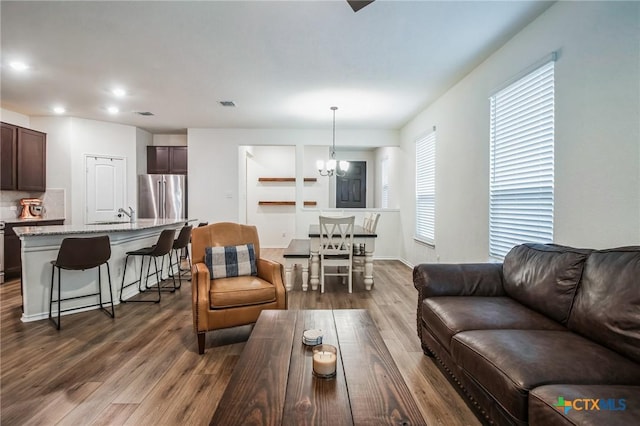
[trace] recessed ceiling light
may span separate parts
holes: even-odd
[[[53,112],[57,114],[63,114],[67,111],[66,110],[63,106],[54,106],[53,108]]]
[[[230,101],[229,100],[225,101],[219,101],[220,104],[225,107],[235,107],[236,105],[234,101]]]
[[[21,61],[13,61],[8,65],[15,70],[20,71],[24,71],[28,69],[29,69],[29,65]]]
[[[111,106],[107,108],[107,110],[110,114],[114,115],[119,113],[119,108],[115,106]]]
[[[126,96],[127,92],[122,88],[113,88],[112,91],[113,95],[119,98]]]

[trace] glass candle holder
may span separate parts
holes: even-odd
[[[336,376],[337,349],[334,345],[322,344],[312,347],[313,357],[313,373],[316,377],[323,378],[331,378]]]

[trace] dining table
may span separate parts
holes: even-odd
[[[364,282],[366,290],[371,290],[374,284],[373,275],[373,257],[375,250],[375,245],[377,234],[368,230],[364,229],[362,225],[354,225],[353,243],[355,248],[357,244],[360,251],[364,256]],[[309,226],[310,252],[311,257],[310,278],[310,282],[312,290],[317,290],[319,282],[320,258],[319,254],[320,240],[320,224],[312,224]]]

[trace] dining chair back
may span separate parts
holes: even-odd
[[[364,243],[359,245],[361,246],[355,247],[354,252],[352,266],[352,272],[364,272],[366,247],[365,249]],[[363,224],[363,229],[368,232],[372,233],[376,232],[377,227],[380,217],[380,213],[373,213],[367,212],[364,217]]]
[[[376,232],[377,225],[380,217],[380,213],[365,213],[365,217],[363,227],[366,231],[374,233],[375,232]]]
[[[319,252],[321,267],[321,293],[324,293],[325,287],[325,276],[342,276],[347,278],[348,284],[348,292],[352,293],[352,253],[355,216],[341,217],[332,217],[320,216],[319,220],[320,224],[320,243]],[[327,271],[327,267],[337,268],[337,270]],[[342,267],[346,268],[346,273],[341,270]]]

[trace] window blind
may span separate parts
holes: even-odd
[[[415,237],[417,240],[431,244],[435,244],[435,162],[436,134],[435,131],[416,141],[416,221]]]
[[[383,158],[381,165],[382,201],[381,199],[382,208],[388,208],[389,198],[389,158]]]
[[[491,257],[502,259],[513,246],[526,242],[538,242],[547,243],[553,241],[554,169],[554,61],[549,61],[497,93],[490,98],[490,228],[489,249]]]

